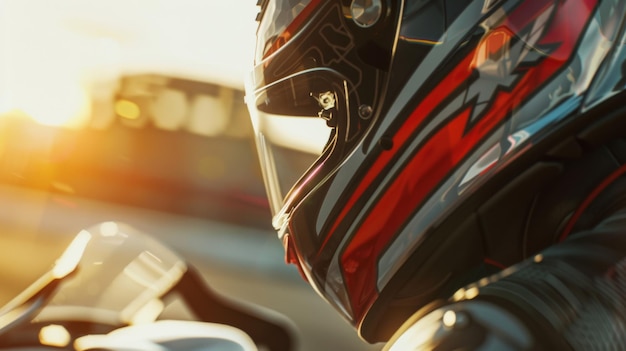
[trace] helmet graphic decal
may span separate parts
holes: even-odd
[[[421,101],[403,125],[399,127],[393,139],[393,149],[380,154],[341,211],[326,240],[331,237],[350,210],[391,161],[414,140],[423,141],[367,215],[340,255],[344,273],[344,281],[352,302],[352,314],[359,321],[377,296],[377,282],[362,271],[376,272],[377,261],[385,247],[427,197],[473,149],[501,123],[507,119],[518,104],[535,92],[567,63],[595,5],[595,1],[588,0],[585,14],[577,13],[576,19],[564,16],[553,17],[555,10],[562,14],[570,13],[578,5],[573,1],[541,1],[525,2],[508,14],[496,13],[490,18],[494,24],[488,27],[483,39]],[[510,78],[485,86],[489,71],[481,72],[485,65],[500,65],[499,70],[509,68],[509,73],[496,70],[494,74],[504,74]],[[535,52],[528,52],[527,42],[534,42]],[[570,33],[569,37],[555,36],[553,41],[553,33]],[[503,16],[494,20],[493,16]]]
[[[520,209],[515,220],[522,221],[528,200],[536,193],[524,194],[524,202],[509,193],[535,180],[525,178],[538,162],[550,163],[560,150],[554,151],[580,126],[591,123],[585,109],[612,94],[621,93],[621,75],[612,72],[621,69],[624,17],[626,5],[620,0],[458,0],[381,1],[376,20],[363,27],[350,11],[350,1],[322,0],[267,0],[272,6],[293,11],[288,14],[263,15],[260,27],[265,45],[257,49],[257,60],[246,92],[266,187],[272,206],[273,224],[283,242],[291,263],[295,263],[315,290],[341,313],[369,341],[378,341],[387,336],[387,326],[408,317],[402,314],[452,292],[476,270],[507,266],[526,256],[526,251],[502,243],[508,236],[498,234],[507,221],[496,215],[496,225],[489,216],[501,201]],[[284,32],[288,41],[269,39]],[[299,149],[310,136],[314,146]],[[284,18],[275,25],[270,22],[275,18]]]

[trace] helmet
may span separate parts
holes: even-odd
[[[446,297],[488,269],[508,266],[522,259],[519,240],[506,237],[507,220],[494,215],[503,204],[512,208],[519,204],[515,198],[499,196],[503,190],[547,177],[552,170],[535,164],[582,129],[597,121],[596,107],[617,99],[625,84],[621,68],[625,55],[619,49],[625,2],[618,0],[261,0],[254,69],[246,85],[246,101],[250,111],[274,225],[286,249],[286,260],[297,265],[310,284],[350,322],[367,342],[384,341],[415,310],[438,298]]]

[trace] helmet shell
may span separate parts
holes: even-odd
[[[593,112],[619,95],[625,87],[622,23],[625,17],[625,3],[615,0],[477,0],[383,1],[383,18],[367,29],[351,21],[350,1],[310,0],[277,45],[257,56],[255,75],[246,95],[257,98],[269,86],[289,76],[331,71],[344,83],[345,113],[331,126],[334,131],[325,150],[291,188],[273,219],[286,247],[289,261],[297,264],[313,287],[371,342],[384,341],[415,310],[438,298],[445,298],[472,279],[486,275],[485,267],[501,268],[517,262],[529,253],[519,249],[518,238],[485,235],[486,203],[502,194],[502,188],[527,182],[557,174],[559,169],[534,165],[566,139],[598,120]],[[516,207],[515,198],[498,201]],[[258,109],[259,103],[252,103],[251,110]]]

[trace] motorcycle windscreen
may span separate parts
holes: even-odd
[[[153,321],[161,313],[164,306],[160,298],[172,288],[181,278],[188,268],[185,261],[169,249],[151,237],[125,224],[113,222],[105,222],[80,232],[79,236],[83,237],[87,242],[75,272],[63,279],[58,290],[38,316],[36,320],[53,320],[57,319],[91,321],[110,324],[133,324]]]

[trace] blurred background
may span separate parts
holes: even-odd
[[[367,345],[300,277],[295,268],[284,265],[282,248],[269,224],[270,217],[243,98],[243,81],[251,66],[257,8],[255,0],[0,0],[0,287],[0,303],[5,303],[45,271],[79,230],[101,221],[115,220],[129,223],[163,241],[198,267],[214,290],[277,310],[293,320],[299,331],[301,350],[376,350],[380,345]]]

